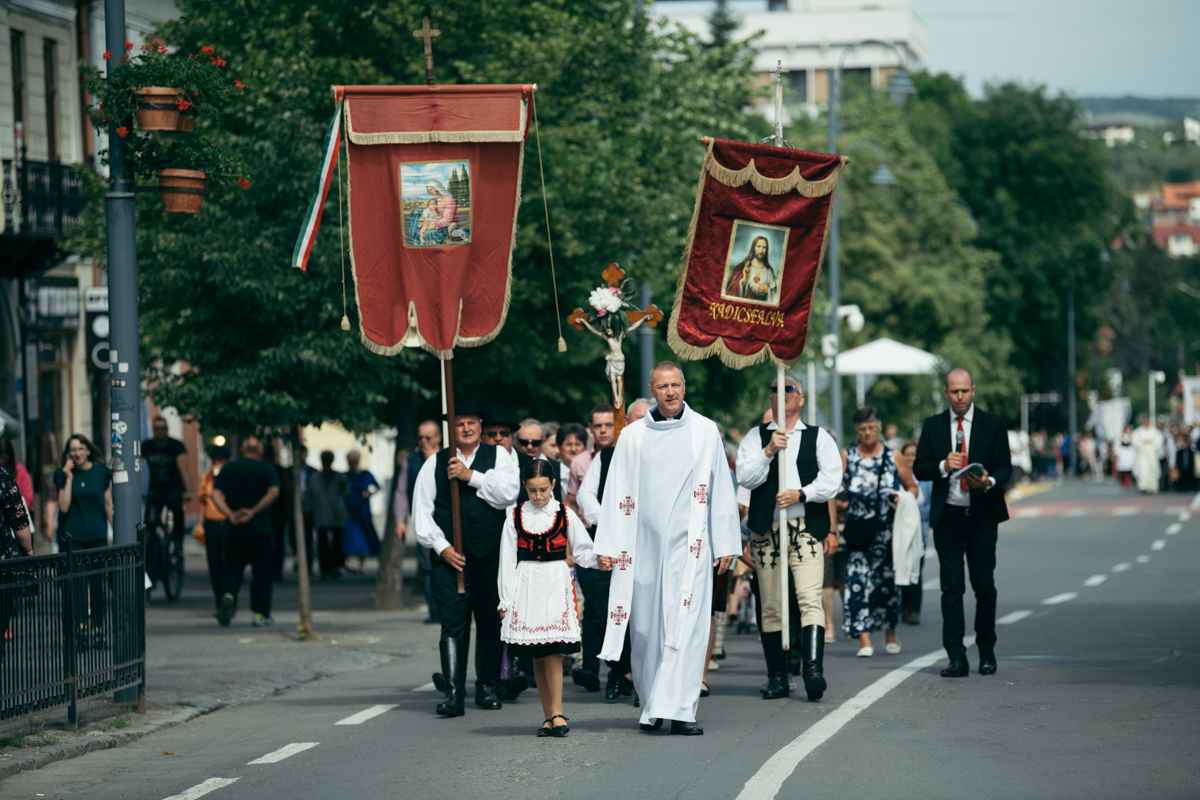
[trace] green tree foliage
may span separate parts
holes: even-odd
[[[1000,265],[986,275],[986,309],[992,321],[990,332],[1009,332],[1014,346],[1011,360],[1026,391],[1047,390],[1066,386],[1066,298],[1073,284],[1079,316],[1078,334],[1086,340],[1100,321],[1094,311],[1104,300],[1113,272],[1097,257],[1132,221],[1131,205],[1108,176],[1103,143],[1082,137],[1083,120],[1080,106],[1064,96],[1050,97],[1043,88],[1027,88],[1012,84],[987,87],[982,101],[971,101],[960,81],[945,74],[913,76],[920,93],[903,110],[914,136],[932,154],[949,185],[969,205],[980,227],[976,245],[999,254]]]

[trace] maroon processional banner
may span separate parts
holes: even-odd
[[[768,358],[778,366],[792,367],[803,353],[814,291],[823,257],[836,189],[845,164],[844,157],[717,139],[709,140],[696,203],[668,330],[668,343],[680,357],[691,360],[717,355],[729,367],[740,369]]]
[[[343,98],[349,172],[350,251],[364,345],[376,352],[392,356],[405,347],[421,347],[440,357],[449,358],[455,346],[479,346],[495,338],[504,324],[510,298],[512,260],[532,85],[448,86],[337,86]]]

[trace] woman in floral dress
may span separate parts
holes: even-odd
[[[895,505],[890,495],[905,489],[917,497],[918,487],[904,459],[897,460],[895,452],[885,446],[880,439],[881,425],[876,408],[865,406],[856,412],[853,419],[859,443],[843,451],[846,487],[848,492],[847,520],[877,519],[878,525],[874,540],[865,550],[854,550],[849,553],[846,570],[845,630],[848,635],[857,635],[860,640],[859,657],[871,657],[874,653],[869,634],[882,628],[886,629],[886,652],[890,655],[898,654],[901,649],[895,630],[899,621],[901,604],[900,594],[894,582],[894,569],[891,549],[892,529]]]

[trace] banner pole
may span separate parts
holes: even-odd
[[[448,433],[447,440],[451,458],[457,457],[457,437],[454,423],[455,419],[454,393],[451,360],[442,358],[443,406],[446,410],[446,418]],[[462,539],[460,504],[460,487],[458,479],[450,481],[454,549],[461,556],[464,551]],[[457,594],[465,594],[465,572],[459,571],[457,577]]]
[[[778,507],[779,550],[781,559],[780,574],[782,645],[784,651],[790,650],[790,621],[789,560],[787,514],[785,507]],[[786,391],[784,366],[777,366],[776,384],[776,402],[775,417],[778,430],[787,434],[787,422],[785,412],[785,403]],[[782,130],[782,68],[781,61],[777,61],[777,68],[775,72],[775,111],[774,134],[776,147],[783,147],[784,142]],[[787,449],[777,452],[778,488],[779,493],[786,491],[786,463]]]

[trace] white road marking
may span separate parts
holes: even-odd
[[[1187,522],[1192,517],[1188,511],[1185,511],[1180,513],[1178,518],[1179,522]]]
[[[1098,586],[1105,582],[1108,576],[1104,574],[1098,574],[1092,576],[1085,580],[1083,585],[1087,587],[1093,587]]]
[[[1114,566],[1111,571],[1117,573],[1126,571],[1132,568],[1132,565],[1127,562],[1123,562]]]
[[[940,590],[940,579],[932,579],[923,583],[923,589],[928,590]]]
[[[1162,513],[1168,515],[1172,515],[1180,513],[1185,510],[1185,506],[1169,506],[1164,509]]]
[[[1042,605],[1055,605],[1067,602],[1078,597],[1077,592],[1065,592],[1046,599],[1042,601]]]
[[[248,763],[248,765],[269,764],[276,763],[296,754],[312,748],[318,745],[318,742],[302,742],[289,744],[278,750],[263,756]]]
[[[420,686],[412,690],[415,692],[427,692],[436,691],[435,685],[432,681],[428,683]]]
[[[789,778],[801,761],[840,730],[847,723],[914,673],[930,666],[947,657],[944,649],[939,649],[887,673],[809,728],[774,754],[745,784],[736,800],[764,800],[775,797],[785,781]],[[968,647],[974,644],[975,636],[964,637],[964,644]]]
[[[183,792],[164,799],[167,800],[195,800],[215,790],[235,783],[240,778],[210,778],[204,782],[188,789]]]
[[[1156,551],[1160,551],[1164,549],[1166,545],[1166,539],[1160,539],[1154,541],[1151,545],[1151,550]]]
[[[1121,506],[1113,509],[1112,514],[1114,516],[1132,516],[1137,514],[1137,507],[1125,506]]]
[[[1025,508],[1017,509],[1015,516],[1018,518],[1031,518],[1040,516],[1042,512],[1041,508],[1035,507],[1029,507]]]
[[[1062,516],[1067,517],[1081,517],[1087,514],[1087,508],[1069,508],[1063,512]]]
[[[1182,523],[1178,522],[1170,524],[1165,530],[1166,535],[1175,535],[1179,533],[1182,529]]]
[[[1190,503],[1189,508],[1193,510],[1200,509],[1200,491],[1194,497]]]
[[[1147,555],[1140,555],[1134,560],[1138,563],[1148,563],[1151,559],[1151,557]]]
[[[358,725],[397,707],[396,703],[391,705],[376,705],[341,720],[334,724],[338,725]]]
[[[1027,618],[1032,615],[1033,612],[1028,610],[1018,610],[1010,613],[996,620],[996,623],[1006,625],[1014,624]]]

